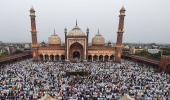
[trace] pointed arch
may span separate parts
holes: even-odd
[[[99,57],[99,61],[103,61],[103,55],[100,55]]]
[[[109,56],[107,55],[104,56],[104,61],[109,61]]]
[[[92,55],[88,55],[88,61],[90,61],[91,63],[92,59]]]
[[[93,61],[98,61],[98,56],[96,55],[93,56]]]

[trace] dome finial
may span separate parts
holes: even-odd
[[[54,29],[54,35],[56,35],[55,28]]]
[[[77,19],[76,20],[76,26],[78,26]]]
[[[100,32],[98,27],[98,35],[100,35]]]

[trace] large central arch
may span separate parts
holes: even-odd
[[[72,44],[69,49],[69,59],[72,61],[79,60],[79,61],[83,60],[84,56],[84,52],[83,54],[84,51],[83,47],[80,43],[76,42]]]

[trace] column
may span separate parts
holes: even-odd
[[[49,60],[47,61],[51,61],[50,56],[49,54],[48,58],[49,56]]]
[[[54,55],[54,61],[56,61],[56,55]]]
[[[59,55],[59,61],[61,61],[61,55]]]
[[[97,61],[99,61],[99,56],[97,56]]]

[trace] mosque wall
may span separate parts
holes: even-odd
[[[98,49],[100,50],[88,50],[88,55],[93,55],[91,56],[96,55],[98,56],[101,55],[105,56],[106,55],[110,56],[115,54],[116,53],[112,50],[102,50]]]

